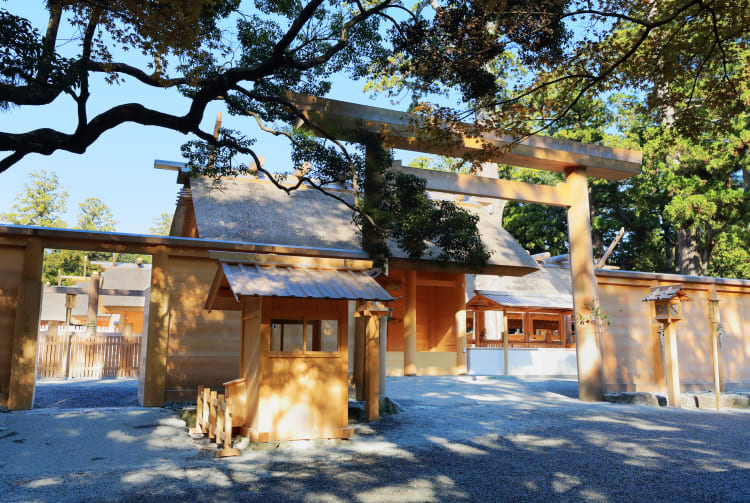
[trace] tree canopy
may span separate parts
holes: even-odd
[[[574,115],[582,103],[604,92],[622,88],[647,97],[648,108],[658,122],[666,119],[682,137],[699,140],[709,132],[727,132],[749,106],[747,44],[750,27],[749,0],[654,0],[650,2],[550,0],[376,0],[345,2],[318,0],[213,0],[144,2],[132,0],[50,0],[41,5],[50,17],[44,33],[11,10],[0,9],[0,102],[3,107],[42,106],[58,99],[72,99],[77,110],[67,131],[44,127],[20,133],[0,129],[0,173],[31,153],[48,154],[58,151],[83,153],[106,132],[126,123],[161,127],[193,136],[182,151],[197,173],[218,176],[256,170],[275,180],[260,162],[258,139],[227,128],[215,134],[199,127],[209,102],[224,101],[230,114],[254,117],[264,132],[286,136],[294,146],[294,164],[309,163],[299,181],[324,191],[329,183],[349,183],[360,195],[351,206],[364,230],[364,247],[377,258],[389,255],[384,239],[391,238],[415,257],[426,250],[417,242],[425,239],[441,244],[441,258],[480,262],[487,257],[476,232],[461,228],[472,223],[471,215],[456,206],[429,201],[419,196],[424,187],[407,177],[388,177],[388,156],[376,154],[368,164],[365,153],[330,140],[326,132],[308,120],[287,97],[286,91],[317,95],[328,94],[334,74],[372,81],[371,88],[409,97],[411,110],[433,117],[419,126],[429,133],[448,121],[467,133],[489,130],[521,135],[553,130]],[[92,79],[103,79],[112,84],[132,83],[173,92],[189,98],[189,105],[180,113],[148,106],[128,98],[93,116],[88,113]],[[61,43],[59,28],[65,23],[79,30],[77,45]],[[300,120],[324,139],[315,140],[292,129]],[[384,189],[394,184],[393,193],[367,197],[366,187]],[[674,217],[695,218],[694,211],[674,206]],[[419,203],[411,209],[399,206],[393,196]],[[412,217],[431,224],[414,227]],[[468,120],[483,109],[481,121]],[[695,100],[701,100],[701,113],[695,113]],[[297,188],[276,184],[283,191]]]

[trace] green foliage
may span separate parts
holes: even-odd
[[[61,228],[66,227],[65,222],[60,218],[66,207],[68,192],[64,190],[57,176],[53,171],[40,170],[29,174],[30,181],[24,185],[24,192],[16,197],[10,213],[0,215],[0,220],[17,225],[24,225]]]
[[[87,198],[83,203],[79,203],[79,212],[77,228],[82,230],[111,232],[115,231],[116,222],[110,209],[99,198]]]
[[[153,219],[153,225],[149,229],[149,234],[155,235],[168,236],[170,233],[172,223],[173,215],[164,211],[160,216]]]

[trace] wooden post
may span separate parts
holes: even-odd
[[[531,319],[530,313],[525,310],[522,314],[522,321],[523,341],[527,343],[531,341],[531,336],[533,332],[533,325]]]
[[[164,405],[164,399],[166,379],[167,346],[168,340],[170,311],[169,307],[168,256],[166,251],[161,251],[153,256],[148,313],[148,329],[144,335],[146,348],[144,366],[142,405],[160,407]]]
[[[189,433],[194,436],[202,436],[203,434],[202,428],[203,420],[203,402],[204,386],[200,385],[199,384],[198,388],[196,404],[196,423],[193,429],[189,430]]]
[[[246,380],[245,395],[245,428],[257,432],[259,431],[259,416],[258,412],[259,402],[262,343],[262,299],[257,297],[242,297],[242,329],[241,352],[241,376]],[[243,431],[243,435],[247,435],[249,431]],[[234,404],[238,406],[243,406],[239,403]]]
[[[675,323],[671,322],[667,322],[663,324],[664,328],[664,333],[666,364],[667,389],[669,406],[676,407],[680,407],[680,390],[679,373],[678,356]]]
[[[584,322],[578,321],[596,314],[599,306],[597,281],[594,272],[593,249],[591,234],[589,199],[585,167],[566,168],[565,177],[571,205],[568,209],[568,227],[570,255],[570,264],[576,325],[576,346],[578,374],[579,399],[586,401],[600,401],[603,393],[603,380],[602,357],[598,339],[597,324],[595,320]]]
[[[97,329],[98,312],[99,302],[99,292],[100,288],[99,275],[98,271],[93,271],[91,275],[88,296],[88,304],[87,325],[92,336],[96,335]]]
[[[38,238],[30,238],[26,247],[23,266],[22,279],[17,294],[16,312],[13,341],[7,406],[9,410],[32,409],[34,398],[38,332],[42,293],[42,283],[41,278],[43,259],[43,248]]]
[[[719,332],[720,320],[719,301],[715,287],[713,289],[712,296],[709,300],[709,317],[711,334],[712,356],[713,371],[716,406],[716,410],[720,412],[720,399],[721,385],[720,364],[719,341]]]
[[[417,374],[416,358],[417,352],[417,318],[416,307],[417,303],[416,272],[415,270],[407,270],[405,275],[404,294],[405,309],[404,320],[404,375],[409,376],[413,376]]]
[[[466,374],[468,370],[467,365],[466,314],[466,304],[465,277],[462,273],[459,277],[460,288],[456,288],[456,303],[454,319],[454,328],[456,340],[456,349],[457,353],[456,368],[456,373],[460,375]]]
[[[216,413],[217,401],[217,391],[211,391],[209,397],[209,406],[208,429],[208,437],[210,440],[215,438]]]
[[[365,317],[356,317],[354,320],[355,331],[354,338],[354,350],[353,375],[357,401],[362,401],[366,400],[365,383],[365,364],[366,342],[367,336],[366,332],[367,328],[367,321]],[[363,302],[357,301],[357,310],[362,306]]]
[[[360,318],[365,320],[366,326],[365,363],[364,388],[365,402],[365,414],[367,422],[379,419],[379,375],[378,371],[379,357],[379,320],[377,316],[368,316]]]
[[[507,312],[504,308],[503,311],[503,338],[504,360],[504,375],[507,376],[509,375],[509,327]]]
[[[387,343],[388,321],[388,317],[385,316],[380,318],[379,323],[379,354],[378,352],[379,360],[378,370],[379,376],[379,395],[384,396],[386,393],[387,357]]]

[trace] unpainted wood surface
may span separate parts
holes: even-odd
[[[24,247],[18,247],[0,246],[0,406],[6,406],[8,394],[13,345],[13,337],[15,328],[17,295],[22,279],[22,274],[24,254]]]

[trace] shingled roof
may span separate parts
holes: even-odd
[[[352,221],[352,211],[340,202],[310,187],[299,188],[289,195],[275,187],[269,181],[244,178],[225,178],[218,181],[207,178],[190,179],[193,205],[199,237],[205,239],[250,242],[292,246],[361,251],[360,238]],[[506,273],[524,274],[538,269],[537,264],[512,236],[501,227],[499,217],[492,215],[486,208],[466,207],[471,211],[478,213],[480,217],[478,227],[484,243],[491,252],[489,265],[503,267]],[[407,254],[392,243],[391,248],[394,258],[408,259]],[[335,194],[349,201],[353,201],[353,193],[341,189]],[[434,259],[437,255],[437,249],[431,245],[424,260]]]

